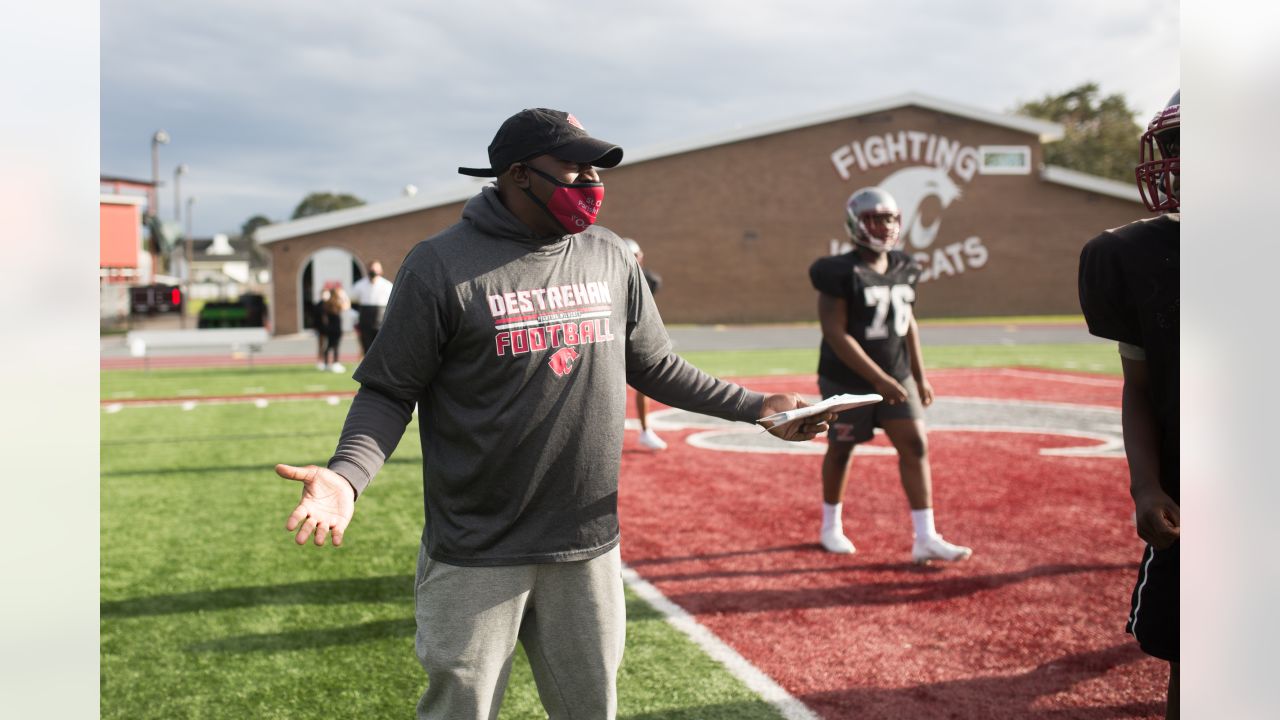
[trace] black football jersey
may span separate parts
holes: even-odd
[[[1081,306],[1090,332],[1094,335],[1142,347],[1145,352],[1154,408],[1160,428],[1160,462],[1162,487],[1175,501],[1179,501],[1179,256],[1180,224],[1177,216],[1166,215],[1131,223],[1118,229],[1106,231],[1086,244],[1081,255],[1078,280]]]
[[[859,255],[856,249],[843,255],[823,257],[814,262],[810,269],[810,278],[815,289],[827,295],[843,299],[846,304],[847,332],[879,367],[899,381],[910,377],[910,360],[905,339],[911,323],[918,279],[921,272],[920,266],[902,251],[888,252],[888,266],[883,274],[872,269]],[[821,345],[818,372],[820,376],[848,386],[854,390],[873,390],[872,384],[847,366],[824,339]]]

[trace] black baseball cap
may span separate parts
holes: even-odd
[[[607,168],[615,167],[623,159],[622,147],[589,136],[579,121],[571,113],[545,108],[524,109],[509,118],[501,125],[488,148],[490,168],[457,168],[460,174],[476,177],[496,177],[505,172],[512,164],[543,154],[550,154],[560,159]]]

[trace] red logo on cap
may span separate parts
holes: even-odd
[[[571,125],[585,131],[585,129],[577,118],[573,114],[569,113],[567,116],[567,122]]]

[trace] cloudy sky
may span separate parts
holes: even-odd
[[[181,183],[182,197],[194,197],[194,233],[234,232],[254,213],[283,221],[310,191],[352,192],[370,202],[393,199],[409,183],[426,193],[451,190],[469,181],[454,172],[458,165],[484,165],[486,148],[501,120],[523,107],[546,106],[573,111],[592,133],[632,152],[915,91],[997,112],[1093,80],[1107,93],[1123,93],[1144,123],[1179,85],[1179,6],[1176,0],[1074,0],[1062,4],[1013,0],[925,1],[850,0],[769,2],[661,0],[574,3],[549,0],[324,0],[209,0],[193,3],[146,0],[101,1],[101,173],[147,180],[151,174],[150,137],[162,127],[173,141],[160,149],[161,215],[173,218],[173,172],[180,162],[190,166]]]

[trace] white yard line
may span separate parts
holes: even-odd
[[[184,410],[194,409],[199,404],[207,405],[252,404],[260,408],[264,408],[275,402],[325,401],[332,405],[342,402],[342,396],[304,395],[306,396],[282,394],[268,398],[235,397],[217,398],[202,398],[197,400],[183,400],[179,398],[157,398],[151,401],[132,402],[126,405],[122,403],[107,403],[102,406],[107,413],[114,413],[125,409],[182,406]]]
[[[638,595],[664,616],[667,622],[684,634],[712,658],[719,662],[736,678],[774,707],[788,720],[822,720],[819,716],[747,660],[684,610],[674,603],[632,569],[624,565],[622,571],[624,582]]]

